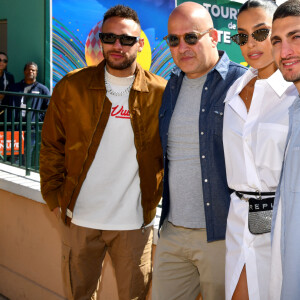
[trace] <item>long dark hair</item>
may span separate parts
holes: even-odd
[[[261,8],[265,10],[270,16],[273,16],[274,13],[277,8],[277,4],[272,0],[248,0],[241,6],[239,10],[238,15],[243,12],[246,11],[251,8]]]

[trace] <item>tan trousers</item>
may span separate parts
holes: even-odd
[[[61,222],[61,231],[63,243],[62,260],[62,271],[64,283],[68,298],[77,300],[96,299],[97,284],[101,274],[103,261],[107,250],[111,258],[115,271],[119,297],[120,300],[139,299],[145,299],[148,291],[151,280],[151,268],[152,270],[151,258],[153,231],[152,227],[147,227],[143,233],[141,229],[136,230],[120,231],[97,230],[78,226],[71,224],[69,228]]]
[[[225,241],[219,241],[207,243],[206,229],[190,229],[181,227],[177,227],[166,221],[163,225],[155,254],[152,285],[152,300],[195,300],[200,291],[203,299],[204,300],[225,300]]]

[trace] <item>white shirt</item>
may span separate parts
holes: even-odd
[[[274,226],[272,245],[271,264],[271,272],[269,290],[269,300],[280,300],[281,296],[282,284],[283,275],[282,268],[281,243],[281,239],[282,207],[282,199],[280,196],[278,204],[277,214]],[[285,156],[289,147],[289,142],[286,147]]]
[[[276,190],[279,181],[288,129],[288,108],[294,101],[297,91],[292,83],[286,82],[278,70],[267,79],[256,81],[250,108],[248,112],[244,103],[239,94],[248,82],[257,75],[257,70],[250,69],[234,83],[228,92],[225,101],[223,136],[224,150],[228,185],[231,189],[239,191],[251,191],[272,192]],[[248,212],[249,206],[248,202],[240,200],[233,192],[231,200],[227,223],[226,236],[226,272],[225,279],[226,299],[231,299],[243,267],[246,263],[249,300],[268,300],[271,259],[271,252],[270,233],[254,235],[249,232],[248,225]]]
[[[128,102],[129,92],[125,95],[119,96],[112,95],[107,92],[107,96],[112,104],[111,113],[98,149],[93,162],[88,172],[81,189],[74,209],[72,223],[85,227],[104,230],[131,230],[141,228],[143,221],[143,213],[141,202],[140,181],[136,156],[136,149],[134,143],[134,136],[131,124]],[[106,71],[105,75],[113,91],[119,92],[123,91],[134,82],[134,76],[123,78],[113,76]]]
[[[248,113],[245,105],[239,94],[244,87],[253,77],[257,76],[257,70],[253,69],[249,69],[241,78],[237,80],[229,90],[225,99],[224,126],[223,136],[227,178],[228,183],[230,188],[239,191],[275,191],[279,180],[288,129],[288,108],[294,101],[296,94],[296,90],[293,84],[284,80],[279,70],[277,71],[266,80],[256,80],[255,87],[250,109]]]
[[[274,232],[274,237],[272,243],[271,266],[270,284],[269,289],[269,300],[280,300],[281,296],[282,282],[283,275],[282,274],[282,269],[281,248],[281,244],[280,246],[281,240],[280,241],[281,233],[281,213],[282,215],[281,197],[279,200],[277,215],[275,223]]]
[[[24,104],[24,101],[25,97],[23,96],[21,99],[20,109],[21,108],[25,109],[23,110],[22,111],[22,117],[25,117],[26,115],[26,100]],[[25,86],[24,91],[22,92],[26,93],[30,93],[29,92],[32,87],[32,83],[31,85]]]

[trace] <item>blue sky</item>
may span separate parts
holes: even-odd
[[[69,29],[74,32],[79,39],[84,43],[85,43],[86,38],[93,26],[102,19],[104,14],[108,8],[117,4],[123,4],[131,7],[137,11],[141,24],[143,30],[148,36],[147,32],[151,33],[150,42],[153,47],[154,37],[157,40],[161,40],[167,33],[167,23],[169,14],[175,6],[175,0],[127,0],[123,2],[116,0],[52,0],[53,10],[53,17],[59,20]]]

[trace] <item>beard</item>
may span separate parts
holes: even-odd
[[[123,56],[123,61],[119,62],[115,62],[109,58],[109,54],[112,53],[116,53],[116,51],[106,51],[108,52],[103,51],[103,56],[105,59],[107,64],[111,69],[122,70],[129,68],[132,64],[136,61],[137,55],[136,53],[128,57]]]
[[[290,74],[289,73],[289,69],[288,71],[287,69],[285,74],[285,69],[283,68],[283,64],[284,60],[283,59],[280,63],[280,71],[282,71],[283,76],[286,81],[295,83],[300,81],[300,69],[298,72],[294,72]],[[290,58],[296,59],[300,59],[299,57],[292,57]]]
[[[300,81],[300,73],[296,74],[284,74],[283,76],[286,81],[295,83]]]

